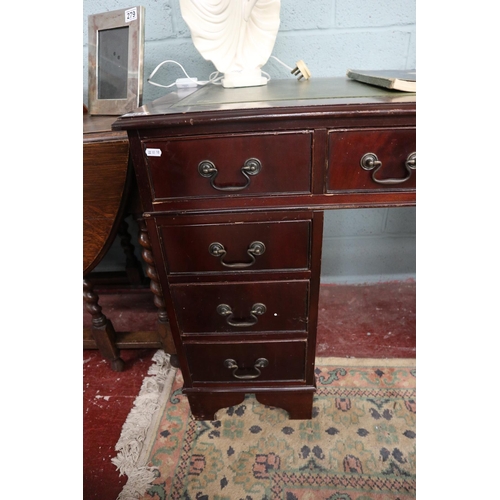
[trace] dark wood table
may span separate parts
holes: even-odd
[[[170,354],[175,355],[175,348],[173,344],[159,284],[157,279],[146,227],[141,217],[142,208],[138,202],[132,167],[129,160],[129,144],[126,132],[112,131],[111,126],[117,116],[90,116],[84,112],[83,119],[83,256],[84,298],[88,312],[92,315],[92,327],[90,331],[84,329],[83,336],[84,348],[98,348],[103,357],[110,362],[111,368],[116,371],[122,371],[124,364],[119,351],[124,348],[162,347]],[[139,286],[145,283],[141,265],[135,256],[124,217],[131,214],[136,215],[140,226],[139,242],[142,247],[142,257],[146,263],[146,272],[158,311],[158,330],[150,331],[116,332],[112,322],[105,314],[99,304],[99,297],[95,289],[95,283],[112,282],[118,277],[96,275],[93,271],[103,258],[118,235],[122,238],[122,245],[125,255],[125,270],[120,282],[133,286]]]
[[[266,86],[230,90],[214,85],[172,93],[116,120],[114,130],[127,131],[149,237],[184,380],[184,390],[196,419],[213,419],[217,409],[241,403],[246,393],[254,393],[259,402],[287,409],[291,418],[310,418],[316,385],[314,372],[324,210],[343,208],[410,206],[416,203],[416,95],[384,90],[342,78],[271,81]]]
[[[92,282],[87,277],[101,260],[113,242],[124,213],[130,185],[129,146],[126,134],[112,131],[111,124],[116,117],[99,116],[95,117],[84,113],[83,118],[83,258],[84,296],[88,310],[92,316],[92,337],[103,357],[109,360],[113,369],[119,371],[123,369],[123,363],[116,345],[116,335],[111,321],[106,317],[98,303],[98,296],[94,291]]]

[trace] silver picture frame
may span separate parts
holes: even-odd
[[[88,16],[88,33],[89,39],[88,62],[89,79],[88,83],[89,115],[122,115],[142,105],[144,49],[144,31],[145,9],[141,6],[127,8]]]

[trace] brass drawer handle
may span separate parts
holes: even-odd
[[[247,253],[250,256],[251,260],[250,262],[236,263],[228,263],[224,262],[224,257],[227,252],[225,248],[221,243],[217,242],[211,243],[208,250],[210,254],[215,257],[220,257],[220,261],[223,266],[230,268],[237,269],[241,269],[251,267],[256,261],[255,257],[264,254],[265,250],[265,246],[262,242],[258,241],[254,241],[248,246]]]
[[[408,171],[408,175],[402,179],[388,178],[390,179],[377,179],[375,176],[378,171],[382,166],[382,162],[378,158],[376,154],[370,152],[363,155],[360,161],[360,166],[365,170],[369,171],[373,170],[372,177],[373,181],[380,184],[399,184],[404,182],[408,180],[411,176],[413,170],[416,170],[416,152],[409,154],[405,162],[405,167]]]
[[[247,180],[246,184],[242,186],[218,186],[215,184],[215,180],[218,174],[218,170],[214,163],[208,160],[204,160],[199,163],[198,168],[199,174],[203,177],[210,178],[210,183],[213,188],[220,191],[234,192],[246,189],[250,184],[251,180],[249,176],[255,176],[262,170],[262,164],[257,158],[251,158],[247,160],[241,168],[241,171],[243,175]]]
[[[236,378],[242,380],[257,379],[261,374],[260,369],[268,366],[269,362],[266,358],[258,358],[255,362],[253,367],[257,373],[256,374],[240,375],[236,373],[239,369],[237,362],[233,359],[226,359],[224,362],[224,366],[229,369],[233,370],[232,375]]]
[[[258,321],[257,316],[262,315],[266,312],[267,309],[265,305],[261,303],[257,303],[252,306],[252,308],[250,312],[251,318],[250,320],[238,320],[234,318],[233,312],[230,306],[226,304],[219,304],[217,308],[217,313],[222,316],[226,317],[226,322],[231,326],[237,327],[241,328],[248,327],[255,325]]]

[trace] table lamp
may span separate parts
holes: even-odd
[[[224,74],[221,82],[223,87],[230,88],[266,85],[268,79],[262,74],[261,67],[268,61],[274,46],[280,23],[280,0],[180,0],[181,15],[190,29],[193,43],[204,59],[211,61],[219,72]]]

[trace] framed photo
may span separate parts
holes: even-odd
[[[88,16],[89,50],[89,80],[88,85],[89,111],[90,115],[122,115],[142,105],[143,75],[144,45],[144,26],[145,8],[140,6],[92,15]]]

